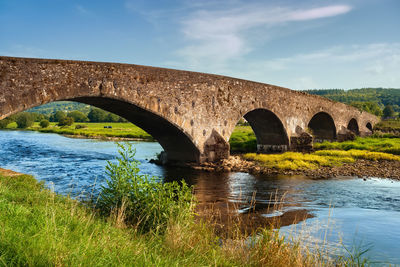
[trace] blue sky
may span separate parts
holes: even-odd
[[[0,0],[0,55],[10,56],[69,59],[118,62],[156,66],[219,74],[278,85],[294,89],[384,87],[400,88],[400,0],[308,0],[258,1],[226,0],[203,1],[175,0],[165,1],[133,0],[118,1],[40,0]]]

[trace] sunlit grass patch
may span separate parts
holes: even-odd
[[[301,169],[315,169],[321,166],[336,166],[340,165],[344,163],[351,163],[355,161],[355,159],[349,156],[339,157],[332,155],[331,156],[327,155],[309,154],[305,154],[297,152],[287,152],[282,154],[263,154],[249,153],[244,155],[244,159],[254,160],[260,162],[265,166],[271,168],[292,170]]]
[[[354,141],[336,142],[331,142],[315,143],[314,146],[315,149],[328,150],[326,149],[347,150],[366,150],[376,152],[381,152],[393,154],[400,155],[400,138],[379,138],[367,137],[363,138],[359,137]]]
[[[256,151],[257,147],[257,143],[255,134],[250,126],[236,126],[231,136],[229,141],[231,150],[231,152],[249,152]]]
[[[356,150],[352,149],[347,151],[341,150],[324,150],[316,151],[315,154],[318,155],[324,156],[345,157],[350,157],[358,159],[377,160],[383,160],[400,161],[400,156],[387,153],[379,152],[374,152],[362,150]]]

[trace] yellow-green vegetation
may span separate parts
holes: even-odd
[[[40,127],[39,123],[35,122],[32,126],[26,129],[48,133],[54,133],[68,135],[76,135],[88,137],[104,137],[127,138],[136,138],[144,140],[153,141],[153,137],[146,132],[140,128],[136,126],[131,123],[109,123],[105,122],[99,123],[75,123],[70,126],[59,127],[56,122],[51,122],[49,126],[45,128]],[[16,122],[8,124],[7,129],[16,129]],[[113,128],[104,128],[104,126],[110,126]]]
[[[396,119],[398,120],[383,120],[374,126],[374,129],[377,130],[384,132],[389,132],[395,130],[400,130],[400,119]]]
[[[244,155],[244,159],[253,160],[260,162],[265,166],[271,168],[291,170],[304,169],[315,169],[321,166],[335,166],[340,165],[344,163],[351,163],[355,161],[354,158],[347,156],[340,157],[336,156],[332,156],[318,155],[313,153],[309,154],[305,154],[297,152],[288,152],[281,154],[263,154],[249,153]]]
[[[255,135],[251,127],[249,126],[236,126],[229,140],[231,152],[237,152],[242,153],[247,152],[256,151],[257,147],[257,143]]]
[[[189,266],[344,266],[348,264],[354,264],[356,259],[352,257],[339,257],[333,260],[326,258],[324,253],[312,252],[297,242],[288,242],[275,231],[264,228],[251,238],[237,230],[232,228],[228,239],[223,239],[216,234],[213,227],[205,222],[194,219],[193,202],[179,210],[180,212],[170,215],[162,226],[165,231],[155,231],[154,225],[144,231],[135,224],[129,224],[130,220],[125,220],[130,211],[125,201],[113,202],[111,197],[111,213],[102,215],[101,211],[67,197],[55,194],[36,181],[32,176],[24,175],[10,177],[0,174],[0,264],[6,266]],[[159,202],[169,197],[165,195],[159,200],[145,197],[145,201],[152,199],[154,207],[166,208]],[[156,211],[150,206],[142,211],[151,216]],[[121,194],[118,199],[127,199],[123,189]],[[122,166],[122,174],[131,167]],[[120,187],[116,187],[114,193],[118,194]],[[169,202],[177,196],[171,194]],[[118,163],[126,164],[124,159]],[[118,176],[121,170],[114,173]],[[161,186],[156,190],[164,190]],[[127,177],[120,177],[124,181]],[[140,197],[136,201],[143,201]],[[138,196],[143,196],[141,191]]]
[[[385,160],[400,161],[400,156],[379,152],[374,152],[359,150],[351,150],[347,151],[335,150],[321,150],[313,153],[305,154],[297,152],[288,152],[281,154],[263,154],[249,153],[244,155],[245,159],[258,161],[266,167],[287,170],[296,170],[315,169],[321,167],[328,167],[339,166],[345,163],[352,163],[356,161],[356,159],[379,160]]]
[[[357,137],[354,141],[336,142],[331,142],[315,143],[314,146],[315,149],[322,149],[326,150],[330,149],[343,150],[349,150],[353,149],[360,150],[364,150],[378,152],[390,153],[391,154],[400,155],[400,138],[384,138],[364,137],[366,138]]]

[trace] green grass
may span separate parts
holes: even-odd
[[[339,166],[345,163],[354,163],[357,159],[378,160],[383,160],[400,161],[400,156],[394,155],[388,153],[364,151],[365,150],[351,150],[347,151],[335,150],[322,150],[307,154],[296,152],[286,152],[282,154],[263,154],[249,153],[244,155],[244,158],[248,160],[252,160],[260,162],[263,166],[271,168],[286,170],[297,170],[316,169],[320,167],[328,167]]]
[[[46,128],[41,128],[38,122],[35,122],[33,126],[26,129],[29,130],[33,130],[48,133],[54,133],[68,135],[78,135],[88,137],[104,137],[127,138],[136,138],[145,140],[150,141],[154,141],[153,137],[140,128],[136,126],[131,123],[74,123],[73,125],[64,127],[60,127],[54,122],[50,123],[50,126]],[[8,124],[7,129],[16,129],[16,122]],[[75,129],[76,125],[82,125],[86,128]],[[105,129],[104,126],[112,126],[112,129]]]
[[[231,150],[231,152],[235,152],[240,153],[255,151],[257,150],[257,143],[255,135],[251,127],[249,126],[236,126],[231,136],[229,141]]]
[[[337,262],[331,262],[320,257],[319,253],[312,253],[298,243],[288,243],[275,231],[265,229],[259,231],[251,246],[247,243],[247,236],[236,232],[227,240],[221,240],[208,225],[194,220],[193,217],[184,216],[182,220],[178,219],[169,222],[166,231],[162,234],[148,233],[144,234],[120,223],[112,217],[102,217],[95,211],[70,198],[58,195],[46,189],[31,176],[25,175],[9,177],[0,174],[0,266],[11,266],[189,266],[317,266],[325,265],[340,266],[345,264],[348,259],[342,258]]]
[[[26,129],[48,133],[54,133],[68,135],[78,135],[88,137],[105,137],[128,138],[136,138],[150,141],[154,141],[153,137],[140,128],[131,123],[75,123],[71,126],[63,127],[58,127],[56,122],[51,122],[49,127],[42,129],[36,121],[32,127]],[[232,134],[230,140],[231,152],[242,153],[247,152],[256,151],[257,147],[256,137],[250,126],[237,126]],[[7,129],[17,129],[17,124],[14,121],[7,126]],[[87,128],[75,129],[76,125],[83,125]],[[104,129],[104,125],[112,126],[112,129]]]
[[[353,149],[360,150],[365,150],[375,152],[382,152],[391,154],[400,155],[400,138],[380,138],[368,137],[364,138],[358,137],[354,141],[336,142],[331,142],[315,143],[314,148],[318,150],[328,150],[332,149],[341,150],[349,150]]]
[[[384,132],[386,132],[396,130],[400,130],[400,119],[396,119],[398,120],[383,120],[374,126],[374,129],[377,130]]]

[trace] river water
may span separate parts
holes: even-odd
[[[303,177],[280,177],[256,176],[244,173],[211,173],[178,168],[165,168],[147,162],[163,149],[156,142],[132,142],[136,148],[136,157],[141,163],[141,172],[153,176],[157,176],[169,181],[183,178],[190,184],[194,185],[197,198],[203,203],[238,203],[238,213],[246,213],[253,198],[260,215],[267,218],[295,213],[301,211],[311,217],[297,224],[282,227],[280,232],[288,236],[294,236],[311,245],[323,246],[329,249],[331,253],[343,253],[345,247],[350,250],[356,246],[359,251],[368,248],[366,255],[379,266],[389,263],[400,265],[400,182],[387,179],[371,178],[363,179],[347,177],[321,180],[314,180]],[[43,181],[57,192],[78,197],[85,197],[89,194],[95,194],[105,179],[105,165],[117,156],[117,145],[113,142],[68,138],[58,135],[24,131],[0,131],[0,167],[30,174]],[[277,209],[265,208],[272,203]]]

